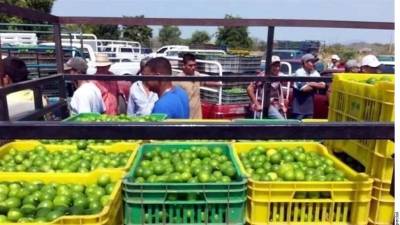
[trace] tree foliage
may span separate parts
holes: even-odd
[[[126,26],[123,31],[124,33],[123,37],[127,40],[137,41],[145,45],[146,46],[150,46],[150,40],[153,36],[152,30],[150,27],[146,26]],[[136,16],[136,18],[144,18],[144,16],[142,15],[140,16]]]
[[[54,2],[54,0],[3,0],[0,2],[4,3],[17,6],[19,7],[28,8],[40,11],[46,13],[50,13]],[[7,15],[3,14],[0,14],[0,22],[3,23],[30,23],[33,21],[24,20],[20,18],[16,17],[11,17]]]
[[[210,38],[209,34],[205,31],[195,31],[192,35],[192,36],[190,40],[190,44],[193,45],[200,44],[204,44],[210,41],[211,38]]]
[[[96,25],[92,27],[92,33],[96,35],[98,39],[111,39],[115,40],[119,39],[120,33],[118,29],[118,25]]]
[[[219,27],[217,37],[216,44],[220,46],[225,46],[229,48],[246,49],[251,49],[253,44],[251,39],[249,36],[248,28],[245,26],[241,26],[237,27]],[[226,15],[224,19],[238,19],[241,17],[235,17],[230,15]]]
[[[164,45],[179,44],[181,40],[180,39],[181,32],[179,28],[176,26],[164,26],[160,29],[159,34],[159,41]]]

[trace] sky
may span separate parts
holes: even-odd
[[[271,19],[308,19],[331,20],[369,21],[394,22],[394,0],[278,0],[56,0],[53,6],[52,14],[60,16],[97,16],[114,17],[143,15],[147,17],[192,18],[222,18],[227,14],[248,18]],[[328,44],[337,43],[349,43],[362,41],[367,42],[390,43],[394,41],[394,31],[380,30],[346,29],[318,28],[279,28],[275,28],[275,40],[317,40],[324,41]],[[181,38],[189,38],[194,30],[204,30],[212,34],[217,31],[217,27],[180,27],[182,34]],[[257,27],[249,27],[250,36],[266,41],[267,33],[267,28]],[[159,26],[153,26],[153,36],[158,36]]]

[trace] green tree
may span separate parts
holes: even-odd
[[[159,34],[159,41],[164,45],[174,44],[178,44],[181,42],[180,37],[181,33],[180,29],[176,26],[164,26],[160,29]]]
[[[150,46],[150,40],[153,36],[152,30],[150,27],[146,26],[126,26],[123,31],[124,33],[124,39],[129,40],[137,41],[145,45],[146,46]],[[141,16],[137,16],[136,18],[144,18],[144,16],[142,14]]]
[[[19,7],[28,8],[40,11],[46,13],[50,13],[54,2],[54,0],[3,0],[0,2],[4,3],[17,6]],[[16,17],[11,17],[7,15],[3,14],[0,14],[0,22],[3,23],[30,23],[33,21],[24,20],[20,18]]]
[[[209,34],[205,31],[195,31],[192,35],[191,39],[190,40],[190,44],[194,45],[197,44],[204,44],[210,41],[211,38],[210,38]]]
[[[118,25],[96,25],[98,26],[93,26],[93,28],[92,32],[100,39],[111,39],[115,40],[119,39],[119,35],[120,33],[118,29]]]
[[[219,27],[218,30],[216,44],[220,46],[226,46],[230,48],[251,49],[253,44],[246,26],[241,26],[237,27]],[[241,17],[235,17],[230,15],[226,15],[224,19],[238,19]]]

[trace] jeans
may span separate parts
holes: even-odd
[[[269,109],[268,114],[268,118],[273,119],[281,119],[281,120],[285,119],[276,107],[272,106],[270,106]]]
[[[268,119],[279,119],[283,120],[285,119],[276,107],[272,106],[269,107],[268,115]],[[256,112],[257,116],[257,118],[259,118],[261,113],[262,112]]]

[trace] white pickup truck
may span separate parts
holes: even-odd
[[[110,72],[114,73],[116,75],[136,75],[140,68],[140,60],[136,60],[127,58],[115,59],[117,58],[113,58],[109,60],[113,63],[110,68]],[[97,70],[96,71],[95,60],[95,52],[92,47],[92,46],[88,44],[83,44],[81,47],[81,44],[75,43],[68,43],[64,42],[61,44],[65,47],[74,47],[78,49],[82,49],[80,48],[83,47],[83,56],[87,62],[88,63],[88,67],[87,74],[95,74]],[[48,43],[42,43],[39,45],[44,46],[54,46],[55,44],[50,42]]]

